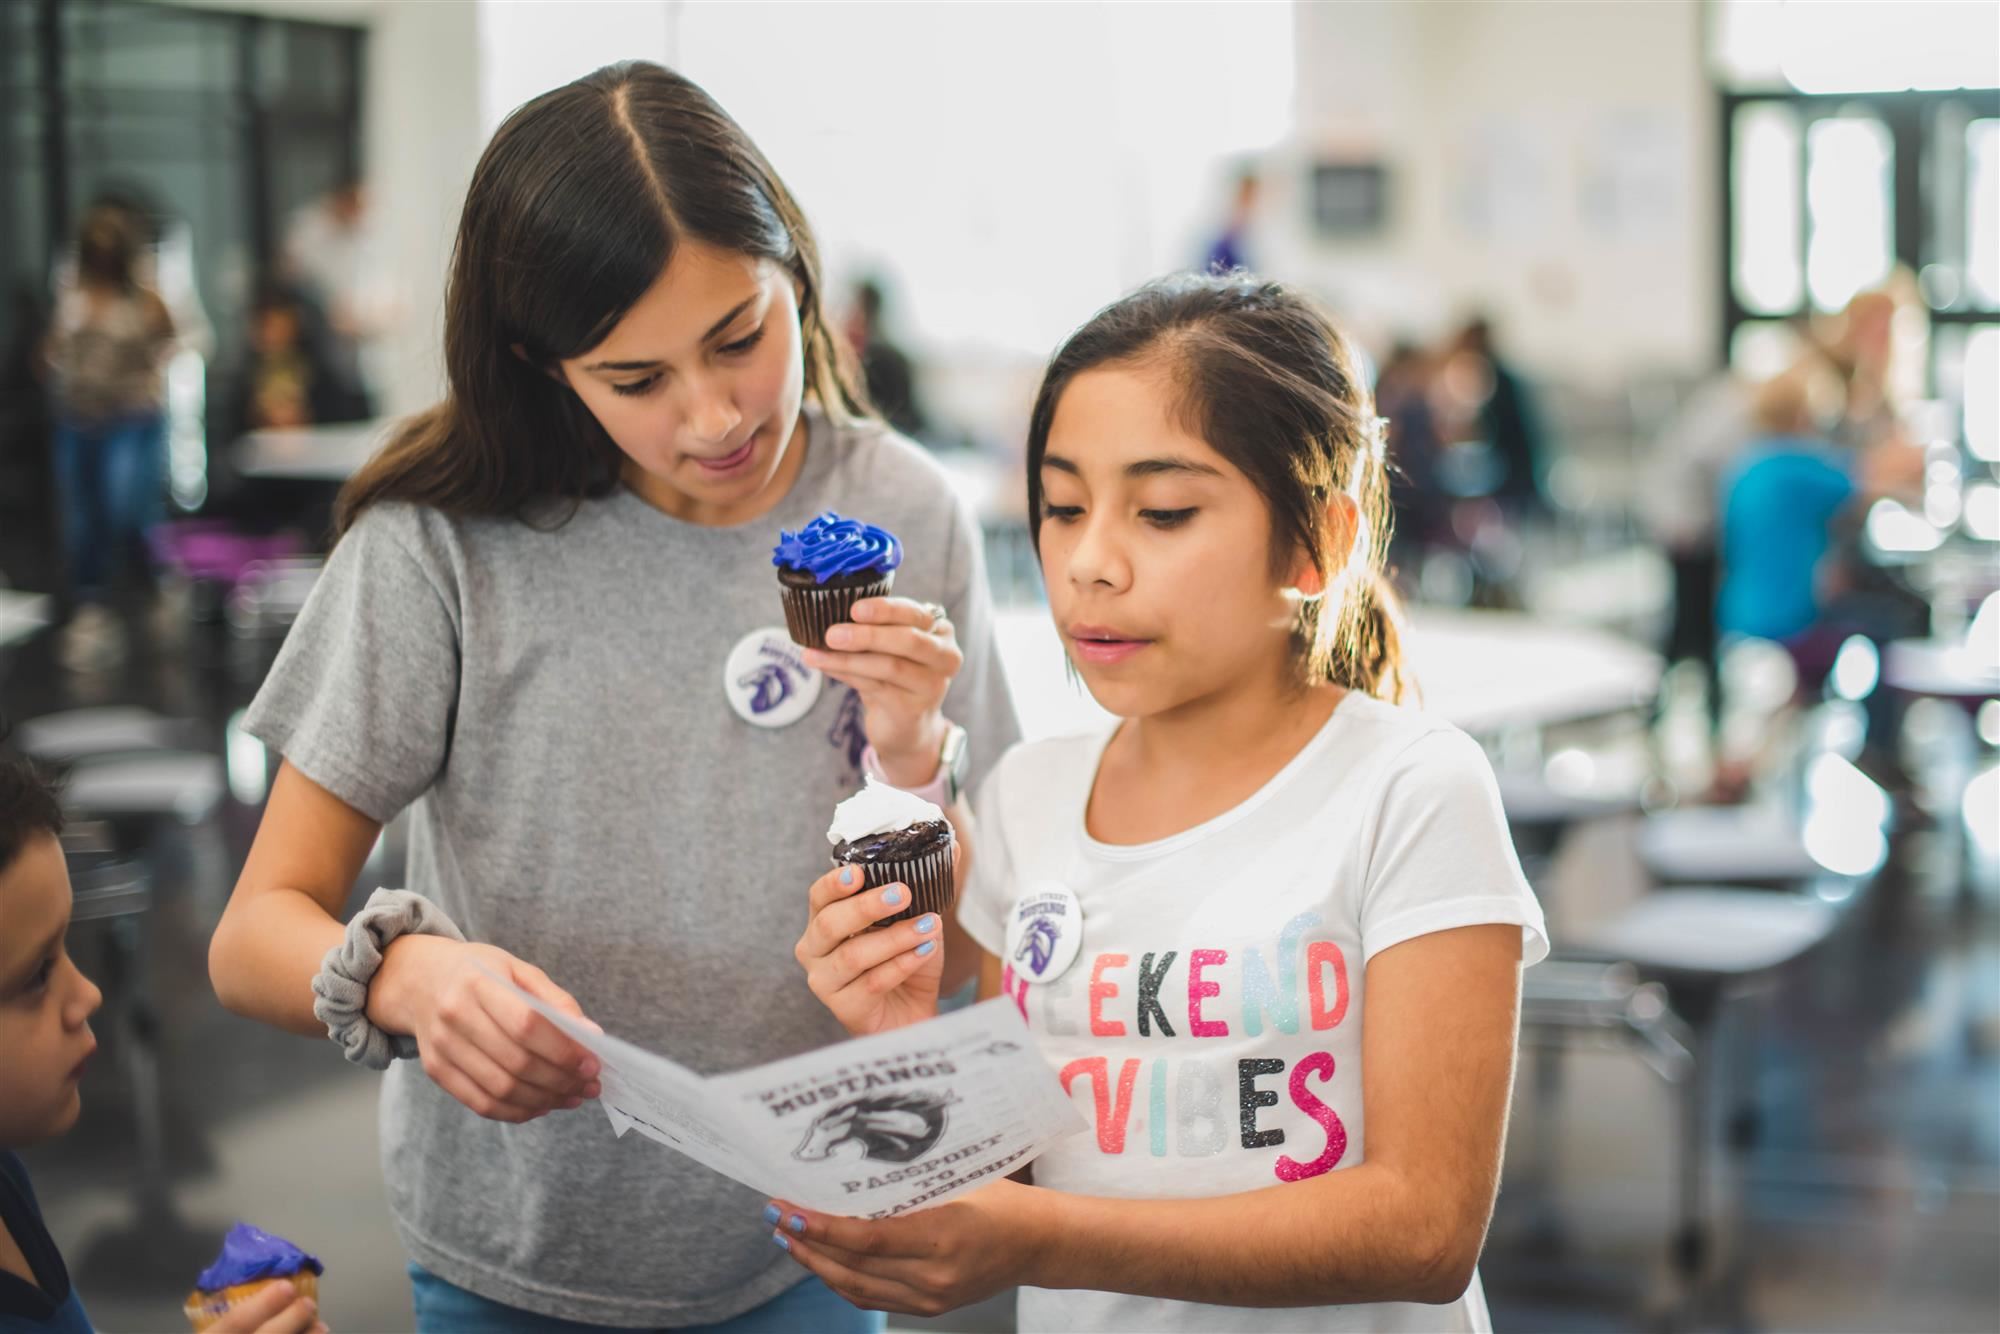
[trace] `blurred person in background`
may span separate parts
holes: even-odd
[[[1498,349],[1492,324],[1485,316],[1474,316],[1445,344],[1443,376],[1452,401],[1472,419],[1472,425],[1491,453],[1498,474],[1491,493],[1516,518],[1541,514],[1547,507],[1541,484],[1547,456],[1544,435],[1529,385]]]
[[[880,279],[864,278],[854,285],[843,333],[856,356],[869,400],[877,412],[894,429],[914,439],[922,439],[928,424],[917,390],[913,362],[885,328],[886,292]]]
[[[46,345],[55,417],[54,456],[73,609],[61,644],[64,663],[76,670],[102,668],[123,656],[123,629],[106,604],[112,582],[143,564],[143,537],[160,512],[165,443],[163,366],[175,340],[175,323],[162,298],[142,277],[139,266],[144,240],[125,211],[103,205],[86,213],[76,246],[75,281],[60,291]]]
[[[1816,359],[1809,359],[1758,387],[1752,404],[1753,441],[1726,481],[1721,520],[1722,579],[1716,611],[1721,635],[1753,637],[1778,642],[1792,655],[1803,689],[1816,689],[1825,679],[1843,642],[1859,633],[1878,645],[1921,631],[1923,608],[1907,599],[1881,596],[1867,577],[1866,561],[1842,539],[1841,521],[1881,496],[1916,492],[1923,477],[1923,452],[1893,434],[1857,448],[1835,442],[1833,424],[1856,419],[1841,411],[1846,386]],[[1870,697],[1869,750],[1884,763],[1891,741],[1887,691]]]
[[[347,402],[346,391],[338,381],[326,351],[326,331],[318,312],[291,285],[269,280],[261,285],[252,304],[240,421],[244,430],[299,428],[338,419]]]
[[[1871,446],[1902,434],[1900,411],[1917,392],[1911,381],[1912,370],[1922,362],[1922,345],[1927,334],[1924,310],[1914,279],[1902,268],[1879,286],[1856,294],[1837,316],[1807,320],[1799,326],[1801,335],[1838,378],[1842,396],[1840,412],[1830,434],[1840,443],[1854,447]]]
[[[327,368],[332,380],[322,421],[366,420],[374,412],[369,361],[371,343],[392,323],[395,311],[383,250],[373,224],[367,192],[360,180],[349,178],[292,217],[283,245],[283,275],[325,315]]]
[[[1711,730],[1719,719],[1720,697],[1716,602],[1720,569],[1719,530],[1725,475],[1742,457],[1757,434],[1752,387],[1727,370],[1697,388],[1654,442],[1642,473],[1637,505],[1649,533],[1665,552],[1671,568],[1673,608],[1663,652],[1668,664],[1691,660],[1701,664],[1707,686],[1706,699]]]
[[[1249,233],[1256,219],[1262,187],[1259,174],[1255,167],[1247,166],[1240,169],[1234,181],[1230,203],[1222,230],[1209,247],[1203,265],[1206,271],[1226,271],[1253,268],[1246,246]]]
[[[1431,401],[1436,373],[1436,358],[1416,340],[1398,339],[1379,369],[1374,391],[1377,409],[1387,421],[1387,454],[1395,519],[1390,557],[1392,574],[1415,574],[1424,551],[1451,540],[1451,499],[1436,474],[1441,450],[1436,413]]]
[[[134,235],[138,248],[133,267],[137,282],[157,293],[173,318],[176,347],[207,357],[213,349],[213,329],[201,300],[196,275],[192,231],[187,222],[164,211],[146,189],[128,181],[99,190],[86,209],[86,215],[105,212],[122,219]],[[76,256],[72,249],[58,258],[52,286],[58,297],[77,283]]]

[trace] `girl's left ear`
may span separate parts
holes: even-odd
[[[1327,537],[1325,570],[1315,566],[1306,553],[1301,552],[1290,584],[1301,597],[1310,598],[1324,596],[1328,587],[1328,571],[1344,570],[1352,553],[1359,529],[1359,508],[1353,498],[1344,492],[1336,492],[1326,505],[1325,516]]]

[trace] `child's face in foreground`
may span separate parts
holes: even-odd
[[[688,240],[679,245],[665,271],[599,345],[559,364],[560,374],[648,482],[647,497],[660,496],[676,517],[711,523],[734,523],[754,516],[792,445],[803,396],[803,344],[797,292],[790,274],[779,265]]]
[[[80,1109],[78,1088],[84,1064],[97,1045],[87,1020],[101,1004],[101,992],[72,964],[64,945],[71,909],[71,890],[61,847],[55,836],[35,835],[0,876],[0,1147],[15,1147],[62,1134],[74,1124]]]
[[[1243,473],[1169,415],[1173,395],[1164,371],[1150,366],[1098,368],[1078,375],[1063,392],[1054,414],[1040,475],[1045,509],[1038,544],[1051,608],[1072,662],[1101,706],[1125,718],[1156,714],[1250,683],[1279,682],[1287,666],[1295,608],[1271,565],[1271,515],[1261,494]]]

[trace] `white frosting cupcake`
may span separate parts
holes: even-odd
[[[877,780],[869,774],[862,789],[836,807],[827,835],[828,843],[835,846],[929,822],[946,821],[945,813],[936,805],[915,795]]]

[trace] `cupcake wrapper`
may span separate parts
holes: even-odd
[[[805,648],[826,649],[825,633],[832,626],[850,619],[849,612],[854,603],[865,598],[888,596],[895,577],[892,570],[873,583],[847,587],[831,588],[817,587],[795,588],[781,584],[780,588],[789,634],[794,642]]]
[[[912,904],[902,911],[876,922],[870,929],[877,929],[930,912],[945,916],[952,910],[955,901],[954,840],[947,840],[941,847],[916,859],[873,863],[853,862],[864,871],[864,889],[874,889],[894,883],[904,884],[912,891]]]
[[[184,1313],[194,1332],[206,1331],[236,1305],[247,1300],[272,1282],[289,1281],[295,1286],[297,1296],[317,1299],[319,1275],[308,1269],[301,1269],[298,1273],[286,1275],[281,1279],[262,1279],[210,1292],[197,1289],[189,1294],[184,1303]]]

